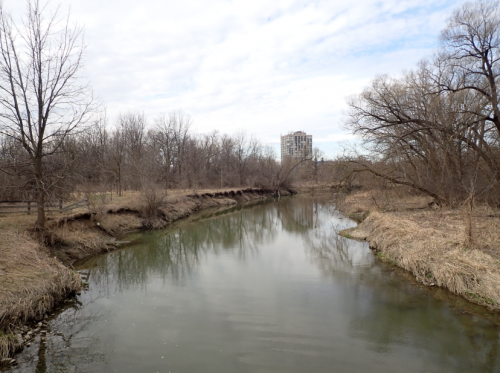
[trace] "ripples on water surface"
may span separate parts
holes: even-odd
[[[332,206],[310,198],[291,198],[204,214],[166,230],[134,235],[134,243],[124,249],[88,260],[78,266],[79,270],[89,273],[89,289],[49,323],[49,335],[45,347],[35,343],[17,356],[20,363],[14,372],[353,372],[500,372],[500,355],[498,317],[437,289],[430,290],[413,283],[408,275],[377,260],[364,243],[344,239],[336,234],[341,229],[356,225],[335,212]]]

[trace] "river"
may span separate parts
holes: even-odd
[[[335,211],[332,205],[313,198],[294,197],[219,210],[206,211],[163,231],[136,233],[127,238],[133,242],[120,249],[79,263],[76,268],[88,278],[88,289],[59,309],[49,320],[46,343],[35,343],[16,356],[19,362],[10,372],[219,372],[426,372],[500,372],[500,320],[498,314],[490,313],[440,289],[427,288],[414,282],[410,275],[377,259],[365,243],[346,239],[337,235],[338,230],[356,225]]]

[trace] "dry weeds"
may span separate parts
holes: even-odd
[[[427,208],[432,201],[432,198],[425,196],[417,195],[413,195],[406,193],[399,188],[393,186],[393,188],[369,190],[360,190],[347,195],[345,199],[342,202],[342,210],[349,215],[354,214],[361,214],[375,210],[392,211],[396,211],[418,209],[422,209]]]
[[[64,266],[57,260],[53,258],[32,239],[24,234],[1,230],[0,236],[0,357],[4,358],[17,347],[17,341],[11,335],[12,328],[29,319],[40,316],[52,308],[54,304],[64,298],[69,293],[79,290],[81,286],[80,276]]]
[[[487,208],[476,210],[475,225],[475,243],[472,247],[466,245],[467,239],[465,235],[465,220],[461,210],[451,210],[435,211],[431,210],[382,212],[374,211],[355,229],[347,232],[352,238],[365,239],[370,242],[370,246],[377,251],[380,257],[409,271],[422,283],[443,287],[476,303],[500,309],[500,219],[489,213]]]

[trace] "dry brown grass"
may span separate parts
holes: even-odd
[[[122,197],[113,193],[112,198],[108,193],[105,197],[100,193],[94,193],[89,195],[90,199],[90,210],[98,214],[104,214],[109,210],[115,211],[123,208],[132,210],[139,211],[141,207],[141,191],[124,191]],[[0,229],[23,231],[34,227],[36,219],[36,214],[19,214],[0,215]],[[192,196],[194,193],[198,195],[236,192],[243,188],[226,188],[224,189],[200,189],[195,192],[191,189],[169,189],[166,194],[165,201],[169,203],[174,203],[181,197]],[[87,207],[81,207],[71,211],[67,211],[62,213],[56,212],[47,213],[48,222],[61,219],[89,211]],[[76,201],[81,199],[84,195],[79,195],[72,198]]]
[[[47,245],[56,248],[56,253],[61,260],[67,263],[79,258],[108,250],[114,245],[109,238],[120,236],[128,232],[142,228],[155,229],[163,228],[171,222],[186,217],[195,212],[205,208],[233,204],[235,200],[219,195],[214,198],[210,198],[219,192],[212,190],[203,190],[194,195],[191,190],[168,191],[166,196],[160,191],[159,199],[155,194],[151,204],[151,193],[127,192],[121,197],[113,197],[113,201],[100,198],[95,199],[95,203],[91,203],[91,213],[84,209],[75,210],[72,214],[61,214],[53,216],[48,222],[44,240]],[[223,191],[236,198],[238,189],[228,189]],[[8,218],[20,220],[27,217],[18,216]],[[29,228],[29,223],[23,225]]]
[[[421,282],[428,285],[434,284],[443,287],[476,303],[500,309],[500,219],[489,213],[487,208],[476,210],[475,225],[476,234],[474,246],[468,246],[465,234],[465,220],[461,210],[451,210],[435,211],[431,210],[384,212],[374,211],[355,229],[347,233],[353,238],[368,240],[380,257],[409,271]]]
[[[80,276],[64,266],[57,260],[53,258],[32,239],[25,234],[1,230],[0,235],[0,331],[0,357],[6,357],[16,346],[16,341],[10,333],[14,327],[31,318],[42,315],[53,307],[54,303],[58,302],[70,293],[79,290],[81,286]]]
[[[375,210],[392,211],[396,211],[412,209],[420,209],[427,208],[432,199],[430,197],[419,195],[412,195],[404,192],[395,186],[394,188],[367,190],[361,190],[348,194],[342,202],[342,210],[349,214],[357,214]]]
[[[97,219],[100,224],[101,229],[109,235],[115,237],[123,234],[123,233],[141,228],[142,224],[142,219],[137,214],[131,213],[123,213],[121,214],[108,214],[98,217]]]
[[[95,228],[95,223],[88,220],[79,220],[60,226],[49,227],[46,232],[46,244],[52,248],[55,255],[64,263],[69,264],[78,259],[91,255],[97,254],[107,249],[110,239],[99,230]]]

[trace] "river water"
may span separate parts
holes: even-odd
[[[429,289],[415,283],[408,274],[377,259],[365,244],[337,236],[339,230],[356,224],[337,213],[331,205],[312,198],[294,197],[216,211],[208,211],[176,224],[168,230],[134,234],[131,243],[122,249],[79,263],[77,269],[88,275],[89,288],[63,307],[49,320],[46,343],[34,343],[17,356],[19,363],[11,372],[302,372],[500,372],[500,321],[498,316],[439,289]]]

